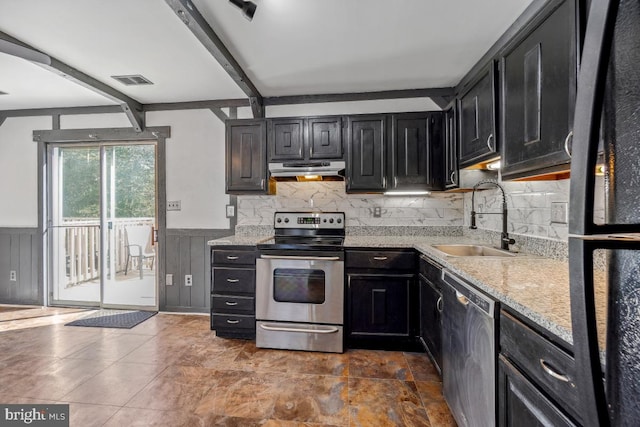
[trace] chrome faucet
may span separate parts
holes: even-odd
[[[470,229],[477,229],[476,222],[476,214],[502,214],[502,226],[501,241],[500,248],[509,251],[509,245],[515,243],[514,239],[510,238],[507,230],[508,224],[508,214],[506,197],[504,189],[497,181],[491,180],[483,180],[475,184],[473,188],[472,196],[471,219]],[[496,186],[502,192],[502,212],[475,212],[475,192],[479,186],[489,184]]]

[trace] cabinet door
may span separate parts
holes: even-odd
[[[410,314],[409,303],[410,287],[413,281],[413,275],[354,274],[348,274],[349,310],[349,327],[351,336],[364,336],[379,335],[408,337],[410,333]]]
[[[576,11],[575,0],[566,0],[552,13],[528,36],[503,56],[501,64],[503,84],[502,100],[503,146],[503,156],[502,173],[503,178],[516,178],[559,165],[563,165],[567,169],[570,158],[565,149],[565,141],[569,141],[572,128],[576,90],[577,55],[576,40]]]
[[[356,116],[348,118],[347,135],[348,159],[346,171],[347,179],[346,192],[370,191],[384,191],[386,187],[385,166],[384,154],[385,150],[386,115],[373,115],[371,116]]]
[[[432,184],[431,154],[429,144],[429,115],[402,114],[392,116],[392,137],[390,147],[390,174],[391,180],[390,189],[423,189],[428,187]]]
[[[438,369],[441,369],[442,363],[442,326],[441,321],[442,295],[436,288],[434,284],[430,283],[425,277],[421,275],[419,281],[420,313],[420,335],[437,365]]]
[[[269,138],[268,142],[269,148],[269,158],[271,161],[278,160],[304,160],[304,119],[290,118],[292,119],[274,119],[269,121]]]
[[[557,427],[568,426],[577,426],[569,418],[542,393],[502,355],[499,358],[498,368],[499,378],[498,382],[499,416],[498,426],[503,427],[511,426],[516,427],[553,426]]]
[[[452,107],[444,112],[444,158],[444,184],[446,188],[454,188],[458,187],[458,172],[457,133],[455,108]]]
[[[226,128],[226,193],[266,193],[267,189],[266,122],[262,120],[227,121]]]
[[[460,99],[460,141],[459,164],[461,168],[497,157],[496,120],[495,108],[496,104],[496,75],[495,66],[493,62],[488,69],[484,71],[480,80],[471,87]]]
[[[317,118],[311,118],[307,119],[308,133],[309,159],[342,159],[344,156],[342,141],[342,121],[341,117],[319,117]]]

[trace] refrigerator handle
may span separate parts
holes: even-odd
[[[604,101],[606,77],[613,39],[617,11],[620,0],[600,0],[591,2],[588,18],[579,75],[573,129],[573,155],[571,159],[570,204],[569,236],[592,234],[596,228],[593,220],[595,172],[602,110]],[[569,268],[571,288],[571,307],[574,353],[576,365],[576,383],[581,397],[579,411],[583,416],[585,426],[601,427],[610,425],[599,355],[594,295],[593,268],[593,251],[596,244],[576,237],[569,237]]]

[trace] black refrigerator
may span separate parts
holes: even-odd
[[[581,401],[580,411],[586,426],[640,426],[640,0],[591,0],[578,82],[571,168],[569,236],[569,257],[571,288],[571,303],[574,351],[577,372],[576,383]],[[604,254],[607,280],[606,341],[606,356],[601,356],[597,336],[596,301],[594,294],[594,256]],[[594,221],[595,173],[599,155],[604,158],[604,198],[605,212],[603,221]]]

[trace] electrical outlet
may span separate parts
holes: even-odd
[[[17,281],[17,272],[15,270],[11,270],[10,273],[10,281]]]
[[[376,218],[380,218],[381,216],[381,207],[374,207],[373,210],[373,217]]]
[[[567,224],[568,220],[568,202],[551,202],[551,223]]]
[[[173,274],[166,274],[166,278],[165,283],[166,281],[166,286],[173,286]]]
[[[235,206],[233,205],[226,205],[226,217],[229,218],[233,218],[235,215]]]
[[[181,209],[181,201],[177,200],[179,201],[168,201],[167,204],[167,211],[180,211]]]
[[[188,274],[190,275],[185,275],[185,286],[192,286],[192,275]]]

